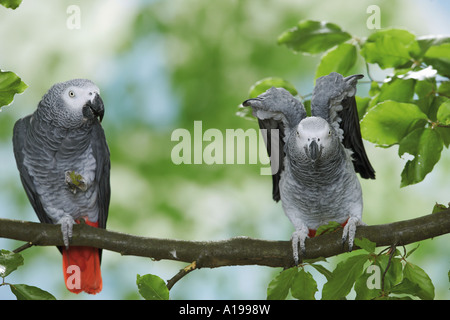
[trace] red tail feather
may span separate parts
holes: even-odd
[[[99,249],[93,247],[79,246],[71,246],[67,251],[64,247],[62,251],[63,257],[63,272],[66,286],[69,291],[77,294],[84,291],[90,294],[94,294],[99,293],[102,289],[102,281],[100,265],[100,258]],[[98,222],[94,223],[91,222],[86,219],[86,224],[91,226],[98,227]]]

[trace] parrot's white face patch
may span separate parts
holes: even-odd
[[[322,118],[316,117],[307,117],[300,122],[298,126],[296,131],[298,144],[302,150],[304,146],[309,146],[312,141],[316,142],[320,148],[327,149],[332,142],[332,138],[333,130],[330,126],[327,121]]]
[[[96,95],[101,93],[98,87],[94,85],[90,86],[84,87],[69,86],[63,93],[63,99],[65,103],[70,109],[77,110],[81,111],[88,101],[93,101]]]

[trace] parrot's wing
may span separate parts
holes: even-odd
[[[349,149],[353,152],[352,157],[355,171],[359,173],[362,178],[371,179],[375,179],[375,172],[367,156],[362,139],[356,102],[355,98],[357,81],[363,77],[363,75],[353,75],[345,78],[337,73],[333,72],[328,75],[318,78],[313,93],[311,101],[311,114],[326,119],[337,131],[345,148]]]
[[[100,124],[96,123],[92,128],[91,137],[91,145],[93,150],[93,154],[96,161],[96,171],[95,175],[98,186],[98,196],[97,201],[99,210],[98,217],[98,228],[106,228],[106,224],[109,208],[111,191],[110,190],[110,153],[106,141],[104,132]]]
[[[258,119],[259,126],[263,131],[265,128],[266,136],[263,135],[268,153],[271,162],[272,174],[273,191],[272,192],[273,198],[277,203],[280,199],[279,184],[281,173],[284,169],[284,162],[285,152],[284,154],[285,137],[284,126],[282,121],[278,121],[271,119]],[[272,148],[273,147],[274,153],[272,156]],[[275,133],[274,137],[271,133]],[[275,129],[276,131],[271,131]],[[278,144],[278,147],[275,145]],[[272,147],[272,143],[274,144]]]
[[[43,208],[43,207],[35,187],[33,180],[24,164],[24,144],[26,140],[27,132],[30,126],[30,122],[32,118],[32,114],[17,121],[14,127],[13,134],[13,147],[17,165],[22,183],[26,192],[27,196],[39,219],[43,223],[53,223]]]
[[[260,129],[264,131],[263,135],[268,153],[271,161],[273,189],[273,199],[278,202],[280,198],[279,182],[281,175],[284,169],[285,145],[290,134],[302,119],[306,117],[306,112],[304,107],[301,102],[294,97],[286,90],[282,88],[272,88],[255,98],[244,101],[242,105],[251,107],[254,115],[258,120]]]

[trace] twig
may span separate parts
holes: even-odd
[[[197,269],[196,261],[195,261],[191,263],[191,264],[184,268],[179,271],[174,277],[167,281],[167,287],[169,290],[182,278],[191,272]]]
[[[391,262],[392,259],[395,253],[396,249],[396,245],[395,244],[390,247],[390,252],[391,250],[389,257],[387,265],[383,273],[381,280],[381,289],[383,293],[384,291],[385,277],[390,266]]]
[[[28,248],[32,247],[33,245],[33,243],[32,242],[28,242],[23,245],[12,251],[15,253],[18,253],[27,249]]]

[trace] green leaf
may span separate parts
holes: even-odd
[[[362,249],[370,253],[375,253],[376,243],[371,241],[366,238],[362,238],[362,239],[355,238],[354,241],[355,244]]]
[[[369,95],[372,97],[376,96],[380,92],[380,88],[377,82],[376,81],[372,81],[371,84],[369,91]]]
[[[140,293],[144,299],[149,300],[169,300],[169,291],[163,279],[155,275],[148,274],[141,277],[138,273],[136,283],[138,287]]]
[[[439,36],[432,35],[428,35],[426,36],[421,36],[417,38],[417,41],[421,50],[420,58],[421,57],[427,52],[427,51],[430,47],[434,46],[438,46],[445,43],[450,43],[450,37],[446,36],[438,35]]]
[[[7,8],[14,9],[15,9],[21,4],[22,0],[0,0],[0,4]]]
[[[367,269],[371,266],[365,269],[363,273],[359,276],[355,282],[354,291],[355,289],[356,295],[355,300],[368,300],[373,299],[381,295],[381,284],[380,286],[381,278],[381,269],[373,269],[375,268]],[[379,288],[373,283],[377,281],[379,285]]]
[[[382,255],[380,256],[376,256],[375,260],[356,281],[355,285],[356,299],[358,300],[365,299],[383,298],[383,287],[385,292],[388,291],[392,286],[400,281],[402,277],[402,266],[401,259],[397,258],[392,258],[389,265],[389,255]],[[383,285],[383,275],[384,277],[384,288]]]
[[[424,300],[429,300],[434,299],[435,293],[434,294],[435,289],[433,284],[431,280],[424,270],[418,266],[408,262],[405,266],[403,271],[404,279],[407,279],[413,283],[418,285],[421,289],[414,295]]]
[[[444,144],[448,149],[450,145],[450,128],[437,127],[436,130],[440,135],[443,141]]]
[[[439,107],[447,101],[449,101],[449,99],[443,96],[437,95],[438,96],[434,96],[428,109],[428,114],[427,112],[428,117],[432,122],[436,122],[437,120],[437,114]]]
[[[37,287],[23,284],[12,284],[11,283],[10,288],[12,292],[17,298],[17,300],[56,300],[56,299],[52,294]]]
[[[426,125],[427,117],[420,109],[417,105],[408,103],[403,103],[387,100],[371,108],[361,122],[361,131],[364,138],[376,144],[388,146],[399,143],[409,132],[418,127]]]
[[[400,157],[406,153],[415,157],[413,160],[408,160],[401,175],[402,178],[401,183],[401,187],[417,183],[423,180],[428,173],[431,172],[435,164],[439,161],[442,149],[443,149],[443,141],[439,133],[435,130],[431,128],[417,128],[406,136],[405,138],[401,140],[398,153]]]
[[[291,292],[293,297],[300,300],[315,300],[314,294],[318,291],[316,282],[311,275],[308,271],[307,273],[302,267],[296,275],[293,281],[291,288]]]
[[[450,75],[450,43],[444,43],[438,46],[431,46],[426,52],[423,59],[426,64],[431,65],[442,75],[449,77]]]
[[[326,300],[333,299],[342,299],[346,297],[350,291],[354,284],[357,278],[362,274],[364,265],[368,259],[369,255],[365,254],[353,256],[345,260],[340,262],[336,267],[332,274],[332,278],[327,282],[323,285],[322,299]]]
[[[1,250],[0,253],[0,276],[4,278],[5,277],[22,265],[24,260],[22,256],[18,253],[14,253],[7,250]]]
[[[386,82],[379,88],[378,93],[371,101],[371,105],[375,105],[384,101],[391,100],[398,102],[408,103],[412,101],[414,94],[415,84],[416,80],[412,79],[402,79],[397,77],[393,77],[390,81]]]
[[[434,100],[436,97],[435,93],[436,89],[436,82],[435,78],[431,78],[433,79],[429,79],[418,81],[416,83],[414,90],[418,97],[416,103],[423,112],[428,115],[429,118],[432,118],[432,114],[434,111],[432,107]]]
[[[368,110],[371,99],[370,97],[364,97],[364,98],[357,96],[355,96],[355,98],[357,106],[358,115],[360,122]]]
[[[416,247],[408,251],[406,255],[405,254],[405,258],[407,258],[419,248],[420,244],[419,242]]]
[[[441,123],[446,125],[450,125],[450,100],[448,100],[446,101],[440,105],[438,110],[437,113],[437,120]]]
[[[5,72],[0,70],[0,111],[2,106],[8,105],[12,103],[15,94],[19,94],[23,92],[28,86],[14,73],[9,71]]]
[[[325,51],[337,45],[350,39],[352,37],[349,33],[342,31],[340,27],[332,23],[308,20],[304,20],[299,22],[297,26],[281,34],[278,39],[278,44],[284,44],[289,48],[296,52],[315,54]]]
[[[288,269],[284,270],[271,281],[268,286],[267,291],[267,300],[284,300],[287,296],[292,285],[294,279],[298,272],[297,267],[293,267]]]
[[[72,184],[78,187],[81,186],[83,180],[84,180],[83,176],[79,174],[74,171],[71,171],[69,174],[70,179]]]
[[[319,226],[316,231],[315,236],[318,236],[322,234],[325,234],[333,232],[338,229],[343,227],[342,226],[340,223],[333,221],[329,221],[328,224]]]
[[[443,81],[440,85],[437,91],[438,93],[443,95],[449,98],[450,98],[450,81]]]
[[[332,277],[332,272],[328,270],[328,269],[323,266],[319,264],[311,263],[310,266],[314,267],[316,270],[326,277],[327,281],[331,279]]]
[[[416,296],[420,293],[421,289],[419,285],[411,281],[407,278],[404,278],[402,282],[392,287],[390,291],[391,293],[400,295],[405,294],[409,295]]]
[[[395,68],[403,66],[408,62],[413,61],[413,57],[420,55],[420,47],[413,34],[405,30],[399,29],[384,29],[371,34],[363,45],[361,51],[361,55],[370,63],[377,63],[382,69],[391,68],[391,67]]]
[[[249,93],[249,98],[254,98],[263,93],[272,87],[280,88],[280,87],[285,89],[291,93],[292,95],[296,96],[298,93],[294,86],[289,82],[281,78],[277,77],[269,77],[261,80],[257,82],[250,88]]]
[[[355,46],[351,44],[346,43],[342,43],[336,47],[326,52],[322,57],[318,67],[316,71],[315,77],[316,79],[320,77],[328,74],[334,71],[346,76],[355,64],[357,55],[357,51]]]
[[[406,80],[398,78],[394,78],[390,81],[385,83],[381,86],[380,91],[377,102],[379,103],[387,100],[391,100],[399,102],[403,102],[406,103],[411,102],[414,95],[415,84],[416,80],[412,79],[408,79]]]
[[[400,258],[393,257],[389,265],[389,254],[384,254],[377,257],[376,264],[380,267],[382,275],[386,270],[384,282],[384,290],[387,291],[393,286],[400,282],[402,278],[402,263]]]
[[[444,211],[448,209],[445,205],[436,203],[433,208],[432,213],[432,214]]]

